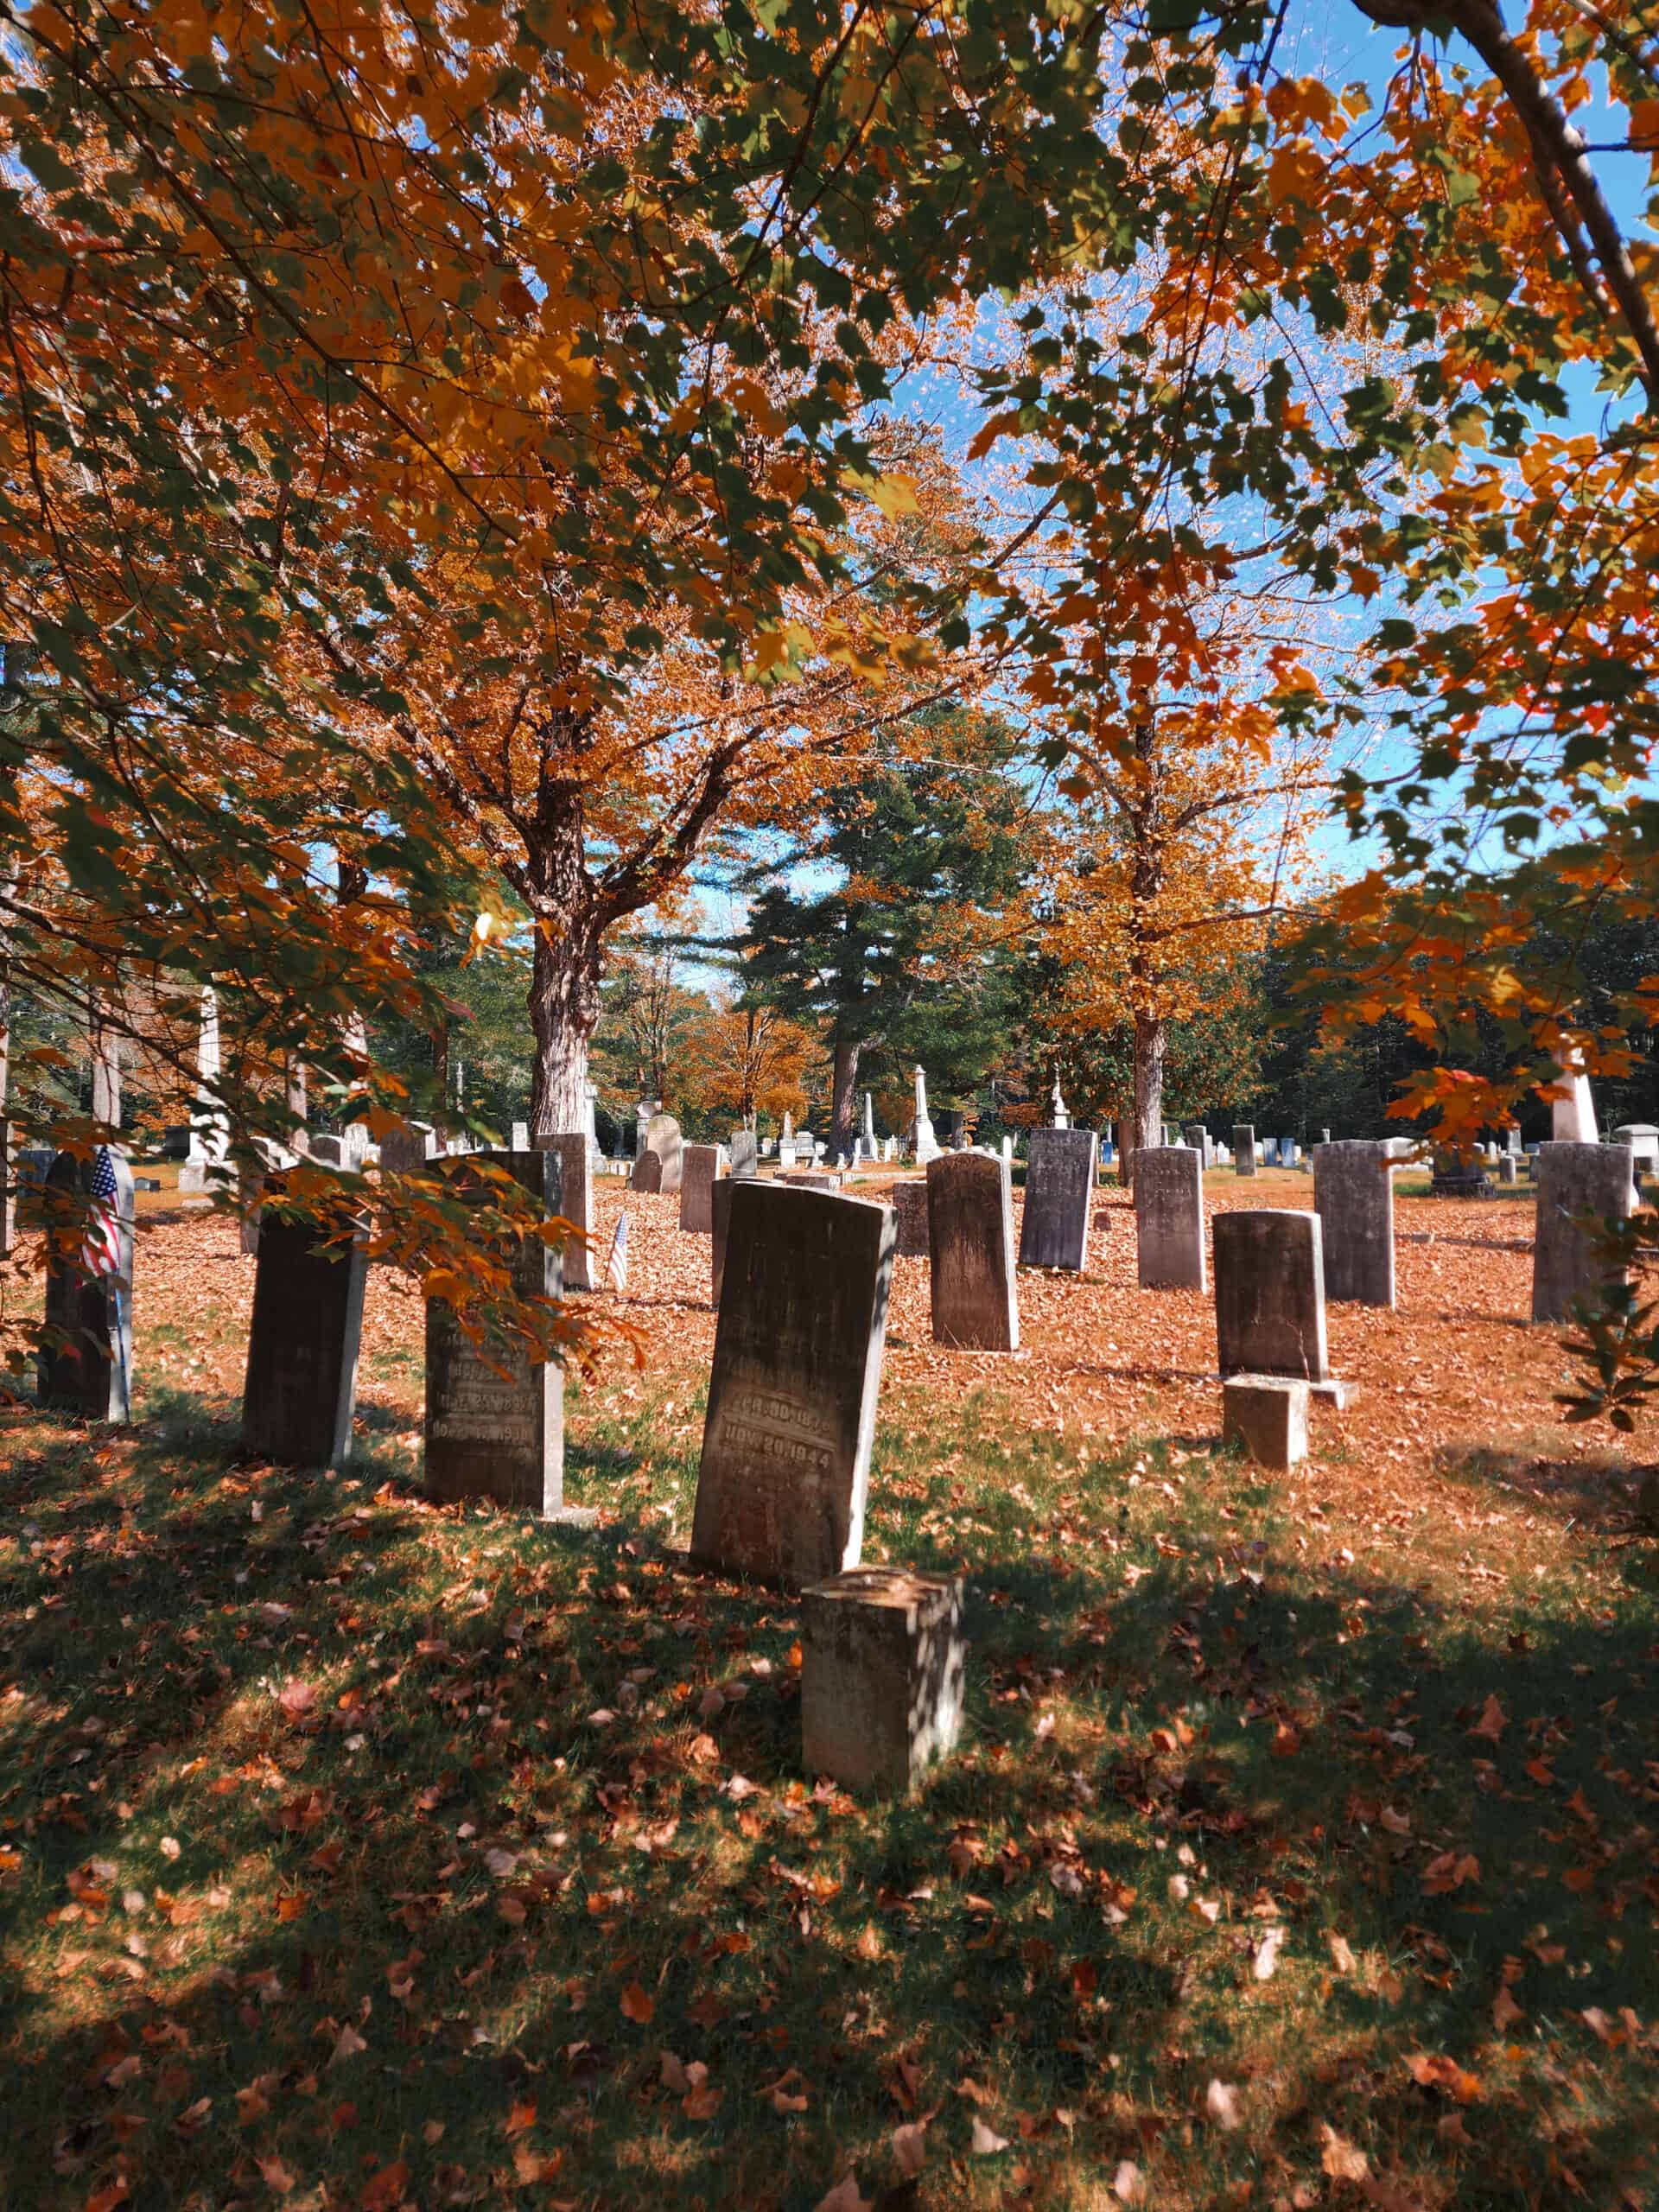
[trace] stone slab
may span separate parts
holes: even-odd
[[[284,1217],[276,1205],[283,1189],[283,1178],[273,1175],[265,1185],[245,1370],[242,1419],[243,1446],[251,1453],[288,1466],[325,1467],[338,1465],[350,1454],[367,1265],[363,1227],[349,1236],[330,1236],[315,1222]]]
[[[435,1298],[426,1306],[425,1483],[429,1494],[441,1500],[487,1499],[553,1519],[563,1512],[563,1392],[562,1370],[553,1362],[533,1366],[522,1354],[503,1345],[476,1347],[467,1340],[451,1306]],[[562,1214],[558,1154],[535,1150],[482,1152],[435,1166],[457,1196],[480,1205],[489,1195],[483,1168],[501,1167],[538,1198],[544,1218]],[[560,1252],[537,1241],[520,1248],[514,1281],[521,1295],[557,1297],[563,1289]]]
[[[1328,1374],[1321,1235],[1319,1217],[1308,1211],[1264,1209],[1218,1212],[1213,1224],[1218,1365],[1223,1377],[1251,1371],[1323,1382]]]
[[[679,1122],[671,1116],[659,1112],[652,1114],[645,1123],[643,1136],[644,1149],[655,1154],[661,1161],[660,1180],[656,1187],[664,1193],[677,1193],[681,1186],[683,1166],[682,1135]]]
[[[532,1149],[553,1152],[558,1161],[560,1199],[559,1211],[579,1233],[566,1239],[563,1255],[563,1289],[586,1292],[593,1289],[593,1262],[589,1242],[594,1228],[593,1154],[585,1132],[561,1132],[536,1138]]]
[[[1096,1177],[1097,1141],[1095,1133],[1083,1128],[1046,1128],[1032,1130],[1019,1252],[1020,1265],[1081,1271],[1086,1268],[1092,1196]]]
[[[962,1629],[962,1581],[893,1567],[868,1567],[843,1573],[803,1591],[801,1700],[803,1765],[808,1776],[827,1775],[847,1789],[902,1794],[920,1781],[929,1765],[949,1754],[958,1738],[963,1703],[967,1649]]]
[[[890,1192],[897,1223],[897,1255],[925,1258],[930,1255],[928,1187],[925,1178],[895,1182]]]
[[[1618,1272],[1597,1249],[1593,1229],[1580,1225],[1580,1217],[1627,1218],[1637,1208],[1629,1150],[1623,1145],[1560,1141],[1541,1145],[1536,1156],[1537,1192],[1531,1316],[1535,1322],[1567,1320],[1578,1300],[1592,1300],[1618,1280]]]
[[[746,1129],[737,1129],[732,1133],[728,1147],[731,1176],[737,1179],[748,1179],[757,1175],[759,1171],[759,1148],[755,1133]]]
[[[932,1331],[935,1341],[957,1348],[1012,1352],[1019,1344],[1010,1172],[1000,1157],[972,1150],[944,1154],[930,1162],[927,1173]]]
[[[632,1189],[645,1194],[657,1194],[662,1191],[663,1163],[660,1154],[652,1151],[644,1151],[639,1154],[634,1163],[630,1178],[630,1185]]]
[[[717,1179],[721,1178],[725,1164],[723,1148],[718,1145],[694,1144],[682,1147],[682,1178],[680,1187],[679,1227],[683,1232],[706,1235],[712,1232],[711,1192]]]
[[[1255,1374],[1229,1376],[1223,1382],[1224,1441],[1242,1443],[1249,1458],[1270,1469],[1287,1470],[1306,1458],[1308,1446],[1308,1383],[1294,1378]]]
[[[100,1422],[125,1423],[131,1411],[134,1191],[129,1164],[114,1148],[101,1147],[115,1185],[113,1195],[99,1200],[92,1196],[97,1159],[80,1161],[67,1152],[57,1154],[44,1179],[41,1222],[46,1233],[45,1327],[59,1341],[42,1344],[38,1363],[38,1395],[41,1405]]]
[[[859,1198],[747,1180],[732,1185],[724,1267],[690,1548],[700,1562],[768,1583],[811,1584],[857,1565],[861,1554],[869,1462],[890,1293],[894,1230],[891,1209]]]
[[[1319,1218],[1325,1292],[1329,1299],[1390,1309],[1395,1305],[1395,1208],[1391,1157],[1383,1141],[1352,1140],[1318,1145],[1312,1156],[1315,1210]]]
[[[1196,1149],[1183,1145],[1140,1147],[1134,1154],[1134,1199],[1136,1225],[1138,1281],[1142,1288],[1205,1288],[1207,1282],[1201,1156]]]
[[[1236,1175],[1253,1179],[1257,1173],[1255,1125],[1240,1123],[1234,1126],[1233,1134],[1234,1165]]]

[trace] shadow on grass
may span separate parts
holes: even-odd
[[[971,1576],[969,1714],[962,1752],[908,1802],[863,1807],[799,1774],[795,1607],[639,1551],[626,1527],[583,1542],[497,1513],[431,1509],[396,1482],[236,1468],[214,1447],[187,1461],[162,1427],[113,1440],[47,1431],[10,1460],[0,1592],[5,1670],[0,1904],[10,2202],[77,2206],[120,2180],[137,2208],[264,2201],[273,2170],[330,2207],[492,2202],[530,2177],[575,2204],[810,2208],[855,2157],[868,2194],[894,2178],[893,2126],[928,2118],[918,2203],[1094,2205],[1122,2158],[1141,2165],[1156,2202],[1221,2203],[1245,2185],[1324,2202],[1329,2126],[1363,2148],[1374,2171],[1476,2208],[1603,2202],[1650,2183],[1651,2053],[1620,2024],[1653,1988],[1651,1605],[1484,1614],[1298,1551],[1259,1478],[1220,1459],[1162,1489],[1115,1463],[1074,1470],[1029,1439],[991,1459],[992,1411],[976,1405],[959,1438],[880,1439],[870,1550]],[[655,1456],[645,1431],[603,1434],[572,1449],[589,1498]],[[1212,2080],[1236,2092],[1237,2130],[1205,2120]],[[1507,1987],[1522,2018],[1495,2036],[1492,2004]],[[1271,1978],[1259,1974],[1263,1933],[1285,1931]],[[975,2156],[976,2118],[1009,2147]]]

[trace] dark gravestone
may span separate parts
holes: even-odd
[[[1322,1383],[1328,1376],[1320,1224],[1312,1212],[1284,1210],[1242,1210],[1217,1213],[1214,1220],[1215,1294],[1219,1369],[1223,1377],[1243,1372],[1293,1376]]]
[[[90,1161],[77,1161],[69,1153],[58,1154],[45,1178],[42,1213],[48,1242],[43,1339],[39,1359],[39,1395],[41,1405],[100,1421],[125,1422],[131,1410],[133,1232],[134,1199],[131,1174],[124,1158],[102,1147]]]
[[[442,1501],[486,1498],[559,1521],[590,1518],[564,1507],[563,1497],[563,1374],[556,1363],[532,1365],[522,1351],[499,1344],[473,1344],[448,1302],[432,1298],[426,1306],[425,1483],[429,1494]],[[482,1151],[440,1168],[452,1192],[476,1205],[488,1203],[492,1186],[480,1169],[501,1167],[534,1195],[543,1219],[561,1214],[559,1165],[556,1152]],[[563,1285],[560,1253],[538,1240],[525,1240],[515,1261],[515,1287],[521,1296],[558,1296]]]
[[[531,1148],[552,1152],[559,1161],[560,1212],[579,1233],[567,1239],[563,1248],[563,1280],[564,1290],[589,1291],[593,1287],[589,1241],[593,1227],[593,1184],[591,1152],[584,1132],[539,1135]]]
[[[1580,1226],[1580,1217],[1625,1218],[1636,1209],[1629,1149],[1625,1146],[1562,1141],[1541,1144],[1536,1154],[1537,1195],[1531,1316],[1535,1322],[1568,1319],[1575,1300],[1594,1300],[1618,1281],[1618,1271],[1599,1248],[1594,1227]]]
[[[1141,1287],[1205,1289],[1206,1276],[1201,1155],[1187,1146],[1145,1147],[1135,1154],[1134,1194],[1136,1225],[1138,1281]]]
[[[411,1121],[387,1132],[379,1141],[379,1165],[384,1173],[420,1173],[436,1150],[435,1133],[429,1124]]]
[[[717,1311],[720,1306],[730,1226],[731,1193],[736,1181],[754,1179],[730,1177],[719,1179],[712,1186],[710,1196],[711,1224],[711,1303]]]
[[[644,1194],[658,1194],[663,1190],[663,1161],[660,1154],[645,1149],[636,1159],[630,1179],[631,1188]]]
[[[350,1450],[366,1268],[364,1236],[326,1237],[316,1223],[284,1218],[269,1202],[261,1220],[243,1403],[243,1441],[249,1452],[282,1465],[324,1468],[346,1459]],[[283,1179],[273,1176],[264,1186],[267,1201],[281,1197]]]
[[[1207,1127],[1200,1122],[1186,1126],[1184,1133],[1186,1145],[1198,1152],[1203,1168],[1207,1171],[1212,1163],[1211,1144]]]
[[[696,1144],[682,1147],[679,1225],[683,1232],[709,1235],[712,1230],[711,1193],[724,1166],[723,1150],[719,1145]]]
[[[895,1182],[891,1193],[896,1220],[896,1252],[899,1256],[927,1257],[930,1250],[928,1186],[924,1179]]]
[[[1357,1140],[1321,1144],[1314,1148],[1313,1161],[1315,1209],[1319,1219],[1325,1290],[1329,1298],[1392,1309],[1396,1301],[1392,1158],[1385,1141]]]
[[[932,1330],[935,1341],[960,1348],[1013,1351],[1019,1344],[1010,1175],[1007,1163],[987,1153],[968,1151],[944,1155],[929,1163],[927,1173]]]
[[[766,1581],[799,1584],[818,1581],[858,1564],[891,1278],[894,1226],[889,1208],[868,1201],[746,1180],[731,1184],[727,1249],[693,1524],[691,1553],[704,1563]]]
[[[1255,1128],[1249,1124],[1235,1124],[1233,1131],[1234,1166],[1236,1175],[1253,1178],[1257,1173]]]
[[[1019,1254],[1020,1265],[1083,1271],[1086,1265],[1090,1211],[1096,1170],[1096,1140],[1094,1132],[1078,1128],[1045,1128],[1032,1131]]]

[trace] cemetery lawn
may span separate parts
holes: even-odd
[[[358,1465],[343,1477],[242,1464],[234,1425],[249,1276],[223,1224],[162,1221],[143,1237],[139,1419],[128,1434],[92,1434],[18,1410],[0,1426],[0,2002],[6,2088],[0,2202],[73,2208],[558,2206],[925,2207],[1650,2207],[1659,2196],[1659,1542],[1633,1468],[1550,1421],[1560,1356],[1512,1319],[1515,1217],[1402,1207],[1401,1314],[1332,1313],[1333,1356],[1367,1395],[1293,1478],[1268,1478],[1219,1450],[1215,1386],[1198,1375],[1202,1301],[1129,1291],[1119,1219],[1085,1282],[1020,1277],[1027,1354],[942,1359],[926,1339],[925,1270],[900,1263],[865,1554],[963,1573],[969,1580],[969,1714],[961,1753],[907,1803],[863,1805],[798,1773],[798,1618],[790,1602],[684,1567],[710,1325],[696,1296],[707,1252],[639,1200],[631,1319],[650,1332],[642,1370],[613,1359],[570,1402],[568,1491],[607,1516],[587,1537],[490,1512],[428,1507],[415,1487],[420,1368],[415,1309],[378,1277],[372,1292]]]

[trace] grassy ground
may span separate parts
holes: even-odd
[[[887,1394],[866,1553],[964,1571],[972,1583],[970,1713],[963,1751],[910,1803],[862,1807],[798,1773],[797,1621],[787,1600],[687,1573],[671,1545],[687,1526],[701,1409],[683,1387],[573,1406],[569,1491],[617,1515],[593,1537],[420,1502],[391,1365],[370,1376],[368,1459],[345,1478],[242,1467],[221,1402],[156,1388],[130,1436],[98,1438],[19,1415],[4,1433],[0,1584],[0,2001],[6,2088],[0,2196],[16,2206],[738,2206],[807,2212],[854,2173],[859,2198],[895,2206],[1647,2207],[1659,2201],[1654,2123],[1659,1603],[1626,1492],[1574,1467],[1549,1488],[1496,1455],[1441,1468],[1447,1515],[1361,1552],[1306,1499],[1212,1450],[1033,1435],[1020,1406],[990,1394],[943,1410],[918,1389]]]

